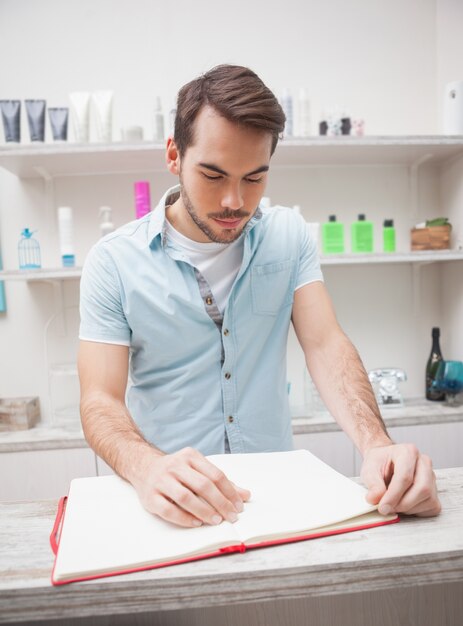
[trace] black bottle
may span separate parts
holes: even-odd
[[[435,379],[439,362],[443,360],[439,342],[440,333],[440,329],[435,326],[432,330],[432,346],[430,355],[426,367],[426,399],[433,401],[441,401],[445,400],[445,393],[432,388],[432,383]]]

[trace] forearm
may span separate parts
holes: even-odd
[[[104,392],[95,392],[82,398],[80,407],[83,430],[87,441],[92,449],[120,476],[132,483],[139,480],[143,476],[145,466],[155,453],[161,457],[164,453],[146,441],[137,427],[124,403]]]
[[[363,456],[369,448],[380,445],[386,445],[391,443],[382,419],[379,410],[371,385],[358,353],[353,345],[340,329],[332,332],[330,337],[322,344],[312,349],[306,357],[307,365],[312,378],[320,393],[325,404],[342,429],[347,433]]]

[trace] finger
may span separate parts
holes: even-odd
[[[415,515],[421,517],[429,517],[438,515],[441,511],[441,505],[438,498],[431,498],[418,504],[410,510],[406,511],[405,515]]]
[[[432,464],[430,458],[424,455],[420,455],[416,465],[414,479],[413,483],[398,503],[395,510],[404,513],[408,514],[423,502],[428,502],[428,507],[433,500],[437,500],[436,482],[434,473],[432,469]]]
[[[202,522],[198,519],[169,500],[161,494],[155,494],[150,501],[145,507],[149,512],[158,516],[164,520],[175,524],[179,526],[188,528],[201,526]]]
[[[386,492],[388,483],[390,479],[392,463],[389,458],[384,468],[381,466],[372,466],[372,470],[367,468],[362,477],[365,485],[368,489],[366,497],[367,501],[371,504],[378,504],[378,503]]]
[[[186,505],[187,510],[200,519],[210,524],[220,523],[223,518],[232,523],[238,520],[237,514],[237,510],[234,506],[208,477],[200,473],[191,467],[181,467],[176,472],[177,478],[193,497],[191,498],[183,492],[181,493],[185,498],[185,502],[175,499],[183,508]]]
[[[251,496],[251,492],[248,490],[244,488],[238,486],[233,483],[235,488],[238,492],[244,503],[250,500]]]
[[[192,467],[202,474],[210,479],[232,506],[230,510],[241,511],[243,500],[237,489],[234,485],[226,476],[223,471],[222,471],[198,453],[192,458],[191,463]]]
[[[418,453],[416,449],[410,446],[398,455],[394,460],[394,467],[392,477],[386,492],[379,502],[378,509],[380,513],[386,515],[393,511],[396,511],[398,504],[406,492],[414,482],[416,465],[418,460]]]

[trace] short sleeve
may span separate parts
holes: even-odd
[[[80,287],[80,325],[79,338],[83,340],[124,345],[130,346],[131,333],[122,307],[122,291],[118,271],[113,259],[101,244],[96,244],[86,258],[82,272]]]
[[[308,226],[302,216],[298,215],[300,238],[298,269],[295,285],[295,290],[306,284],[317,281],[323,281],[323,275],[321,270],[319,257],[316,243],[310,234]]]

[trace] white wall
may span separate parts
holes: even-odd
[[[439,130],[439,89],[449,78],[447,62],[452,53],[445,38],[448,28],[455,36],[461,12],[458,0],[329,0],[324,3],[312,0],[218,2],[210,0],[172,2],[89,0],[61,2],[57,0],[0,0],[0,98],[46,98],[49,106],[67,105],[69,91],[108,88],[115,90],[114,139],[118,140],[121,125],[141,124],[148,139],[152,132],[151,120],[154,97],[160,95],[167,110],[173,105],[176,92],[183,83],[222,61],[250,65],[278,95],[286,85],[295,92],[303,85],[311,96],[314,133],[321,111],[337,104],[353,116],[364,117],[368,134],[432,134]],[[367,366],[398,365],[409,371],[408,396],[422,392],[422,369],[427,353],[430,326],[443,320],[437,268],[427,268],[423,277],[427,306],[418,326],[410,315],[411,278],[406,272],[374,268],[326,270],[326,281],[333,294],[340,320],[356,342]],[[55,197],[48,202],[42,180],[20,181],[10,174],[0,170],[0,242],[5,268],[17,268],[17,240],[24,225],[38,230],[44,266],[59,266],[54,207],[67,203],[74,206],[78,264],[98,236],[97,208],[105,203],[113,207],[116,226],[133,218],[132,184],[137,178],[150,180],[154,201],[174,179],[168,174],[143,173],[138,176],[69,177],[55,180]],[[405,247],[409,225],[409,186],[402,169],[366,172],[356,168],[323,173],[308,169],[305,178],[283,171],[275,172],[267,191],[275,202],[302,205],[306,219],[323,220],[328,212],[340,210],[347,224],[360,210],[371,214],[379,224],[385,216],[396,218],[400,246]],[[0,318],[0,396],[40,395],[45,419],[48,414],[48,388],[44,357],[44,326],[54,311],[52,286],[7,283],[8,313]],[[301,391],[301,357],[291,337],[290,377]],[[421,190],[423,212],[430,212],[439,202],[435,185],[424,183]],[[63,286],[65,306],[76,306],[79,295],[76,281]],[[58,361],[56,346],[62,344],[58,326],[50,328],[49,349]],[[348,307],[341,293],[350,285],[356,293],[357,305]],[[377,318],[370,307],[372,294],[384,304]],[[73,348],[72,323],[62,358],[66,360]],[[25,143],[29,135],[23,110],[22,129]],[[392,284],[397,303],[386,299]],[[428,180],[432,182],[436,172],[430,171]],[[378,200],[370,207],[372,194]]]

